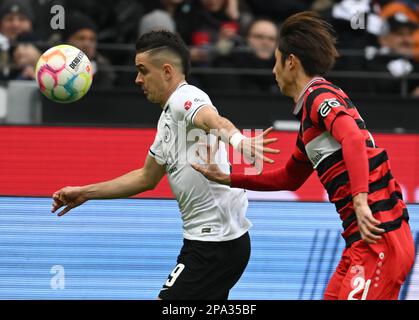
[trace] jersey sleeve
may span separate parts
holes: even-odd
[[[153,143],[150,147],[149,152],[148,154],[155,159],[157,163],[161,165],[165,165],[167,163],[166,162],[163,155],[162,148],[162,142],[159,131],[156,134],[155,139]]]
[[[331,91],[323,91],[316,94],[316,90],[311,94],[315,94],[314,98],[311,105],[309,105],[311,102],[307,101],[309,106],[310,110],[310,118],[313,123],[318,125],[320,129],[327,131],[332,132],[334,122],[339,115],[344,114],[352,117],[348,111],[348,107],[346,102],[340,97],[335,93]]]
[[[187,126],[193,124],[194,118],[199,110],[203,107],[207,105],[211,106],[218,112],[216,108],[212,104],[211,100],[207,94],[201,90],[195,87],[191,86],[187,86],[185,89],[181,88],[174,99],[170,106],[172,108],[172,112],[174,116],[177,121],[185,121]]]
[[[292,156],[288,161],[285,166],[279,169],[265,172],[259,175],[232,174],[230,175],[231,183],[231,187],[241,188],[250,190],[263,191],[273,191],[288,190],[295,191],[307,180],[314,170],[309,160],[300,155],[301,154],[297,147]]]
[[[348,111],[348,107],[345,101],[340,96],[333,92],[329,91],[322,91],[312,99],[311,111],[310,115],[313,123],[319,126],[320,129],[328,131],[342,147],[343,156],[348,173],[351,186],[351,193],[354,196],[362,192],[368,192],[368,176],[369,178],[368,161],[365,140],[353,117]]]
[[[335,127],[333,131],[333,136],[342,146],[343,156],[348,172],[351,188],[352,197],[360,193],[367,193],[369,190],[369,165],[365,139],[353,118],[346,115],[339,115],[335,121]]]

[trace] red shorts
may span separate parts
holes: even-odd
[[[405,280],[413,265],[415,254],[414,242],[412,236],[409,225],[406,221],[403,221],[400,228],[390,232],[383,234],[382,239],[376,244],[369,245],[362,240],[356,242],[344,250],[340,261],[324,293],[324,299],[329,300],[337,299],[344,300],[397,300],[401,286]]]

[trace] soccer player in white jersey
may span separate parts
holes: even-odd
[[[277,140],[266,138],[270,128],[256,138],[245,138],[229,120],[220,116],[206,93],[194,86],[188,84],[185,80],[189,70],[189,52],[182,40],[175,34],[165,31],[152,31],[141,36],[136,45],[137,52],[135,62],[138,73],[135,83],[141,87],[148,100],[161,106],[163,110],[158,124],[156,137],[142,168],[135,170],[113,180],[80,187],[66,187],[54,193],[52,212],[56,212],[60,207],[66,206],[58,215],[62,216],[72,209],[91,199],[125,198],[155,188],[164,175],[167,174],[171,188],[178,202],[183,222],[183,231],[184,243],[174,268],[160,292],[159,298],[164,300],[181,299],[227,299],[231,288],[236,284],[246,267],[250,256],[250,242],[248,233],[251,223],[245,216],[248,204],[247,197],[243,189],[231,189],[226,186],[211,182],[191,167],[191,163],[202,161],[196,153],[198,147],[194,138],[205,136],[220,140],[216,158],[217,163],[226,173],[231,170],[224,141],[228,142],[236,149],[243,152],[245,156],[260,156],[264,161],[273,162],[262,153],[277,153],[277,150],[265,146]]]

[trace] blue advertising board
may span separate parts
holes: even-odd
[[[155,299],[162,285],[176,264],[176,259],[182,244],[182,226],[177,204],[174,200],[136,199],[91,201],[59,218],[50,212],[51,198],[0,197],[0,299]],[[298,300],[321,299],[326,285],[337,264],[345,243],[340,235],[341,223],[333,205],[326,203],[262,201],[250,201],[247,217],[254,223],[250,233],[252,244],[252,253],[248,267],[240,280],[230,293],[230,299],[269,300],[285,299]],[[400,299],[419,299],[419,268],[416,264],[400,294]],[[411,227],[417,244],[419,229],[419,205],[409,205]]]

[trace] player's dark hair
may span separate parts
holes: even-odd
[[[336,60],[339,55],[335,46],[336,42],[333,27],[319,16],[316,12],[309,11],[298,13],[287,18],[281,26],[278,41],[278,49],[282,55],[282,65],[291,53],[298,57],[307,75],[311,76],[318,75],[324,76],[333,66]]]
[[[180,58],[181,57],[183,72],[187,78],[190,70],[190,55],[188,49],[186,45],[179,35],[173,33],[168,31],[162,30],[157,31],[152,31],[145,33],[137,40],[136,45],[136,49],[137,53],[140,53],[160,48],[171,52],[175,54]]]

